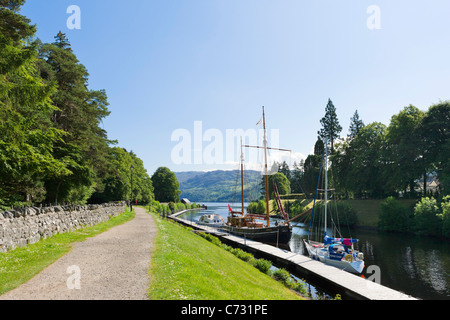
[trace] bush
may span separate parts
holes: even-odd
[[[414,213],[414,229],[418,234],[423,235],[433,235],[431,236],[441,235],[441,219],[442,215],[439,214],[439,209],[437,205],[436,199],[432,198],[425,197],[415,206]]]
[[[269,261],[262,259],[258,259],[254,261],[254,267],[261,271],[261,272],[266,274],[270,274],[270,270],[272,266],[272,263]]]
[[[278,269],[273,273],[272,277],[277,280],[282,282],[285,286],[291,289],[303,294],[304,295],[306,295],[307,291],[305,286],[304,283],[296,281],[296,280],[292,278],[289,272],[284,269]]]
[[[288,205],[288,208],[289,212],[292,217],[299,215],[304,212],[306,211],[306,207],[303,206],[302,201],[303,200],[298,199]]]
[[[289,286],[291,279],[291,277],[289,273],[284,269],[278,269],[273,273],[272,277],[277,280],[281,282],[287,286]]]
[[[253,255],[242,250],[237,248],[233,249],[232,248],[231,253],[232,253],[237,257],[242,260],[246,262],[250,262],[254,259]]]
[[[249,213],[256,214],[264,214],[266,211],[266,205],[264,200],[259,200],[258,202],[252,201],[247,208],[247,212]]]
[[[450,238],[450,196],[448,196],[444,198],[442,204],[441,202],[442,214],[442,236]]]
[[[328,225],[332,226],[332,219],[341,226],[347,226],[351,228],[356,226],[358,224],[358,220],[356,212],[353,207],[349,204],[341,201],[335,202],[332,201],[328,203],[328,210],[327,221]],[[320,221],[323,221],[325,206],[323,202],[319,202],[321,203],[316,203],[314,210],[313,224],[316,228]],[[309,224],[310,217],[306,220]]]
[[[378,226],[381,230],[385,231],[406,232],[410,230],[411,224],[411,214],[408,209],[399,202],[399,201],[392,197],[388,197],[380,206],[381,210]]]

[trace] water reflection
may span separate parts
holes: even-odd
[[[381,271],[381,284],[418,298],[427,299],[450,299],[450,241],[441,240],[433,238],[419,237],[408,235],[381,233],[371,230],[360,229],[352,231],[351,237],[361,240],[354,248],[364,253],[366,266],[377,265]],[[292,239],[289,244],[291,251],[301,254],[305,253],[303,241],[307,236],[308,227],[301,223],[294,223]],[[206,203],[209,210],[188,214],[183,218],[196,222],[204,213],[217,213],[226,219],[228,212],[228,206],[224,203]]]

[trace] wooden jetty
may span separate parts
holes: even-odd
[[[184,211],[171,216],[170,218],[184,225],[189,226],[197,230],[213,234],[222,240],[226,244],[242,248],[260,258],[264,258],[271,261],[277,266],[282,267],[299,277],[310,281],[318,286],[340,294],[344,299],[367,300],[418,300],[408,295],[350,273],[314,260],[306,256],[288,251],[280,248],[225,233],[217,229],[197,224],[177,217],[187,211]]]

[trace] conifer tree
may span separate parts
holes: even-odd
[[[322,124],[322,129],[318,133],[320,138],[324,141],[328,138],[328,141],[331,145],[331,153],[334,153],[334,143],[337,138],[339,138],[339,135],[342,130],[342,128],[339,123],[336,112],[336,108],[330,98],[326,107],[326,111],[325,116],[321,119],[320,123]]]

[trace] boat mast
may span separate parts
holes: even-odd
[[[244,180],[243,176],[244,166],[244,158],[243,151],[242,136],[241,138],[241,193],[242,215],[244,215]]]
[[[328,193],[328,169],[328,138],[326,138],[325,141],[325,166],[324,164],[325,172],[325,215],[325,235],[327,231],[327,211]]]
[[[265,166],[265,182],[266,202],[266,211],[267,227],[270,227],[270,222],[269,203],[269,190],[268,185],[269,187],[268,180],[268,175],[267,154],[267,142],[266,129],[265,116],[264,105],[263,108],[263,119],[264,139],[264,146]]]

